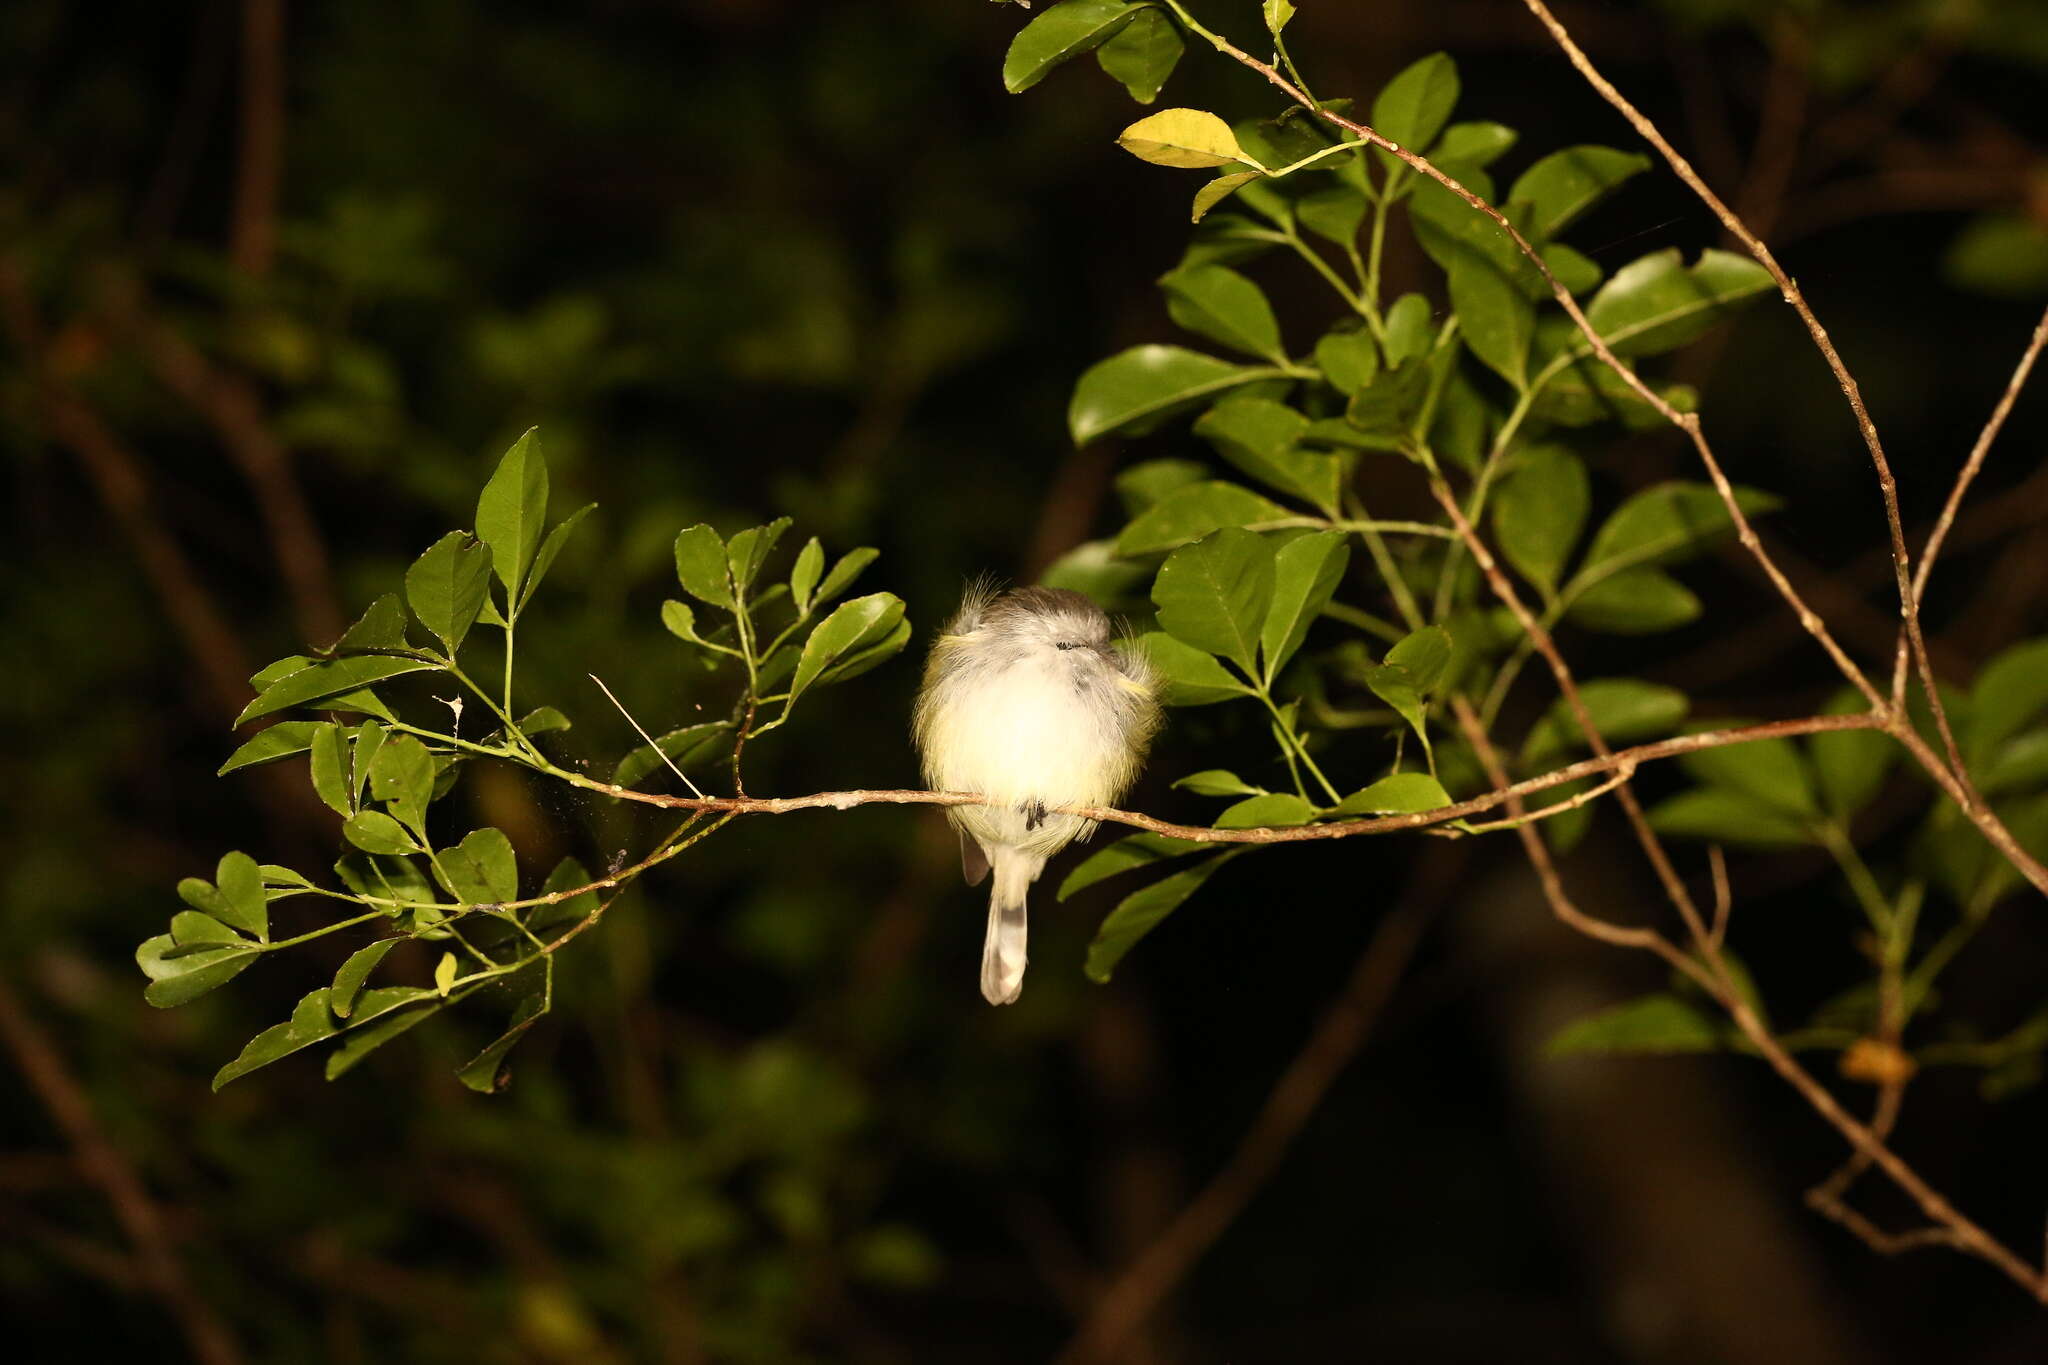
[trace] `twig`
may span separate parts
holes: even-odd
[[[82,1170],[102,1192],[134,1250],[138,1275],[179,1323],[194,1357],[208,1365],[238,1365],[243,1357],[235,1338],[204,1296],[196,1292],[176,1254],[161,1213],[133,1166],[102,1130],[87,1097],[44,1032],[21,1005],[10,986],[0,980],[0,1035],[29,1084],[72,1144]]]
[[[1725,857],[1719,844],[1709,844],[1708,857],[1714,895],[1714,905],[1708,940],[1717,954],[1724,944],[1732,907],[1732,892],[1727,872]]]
[[[1913,587],[1916,599],[1923,595],[1935,562],[1969,488],[1979,473],[1990,448],[2000,432],[2048,339],[2048,308],[2043,314],[2007,385],[1975,443],[1950,492],[1917,566]]]
[[[1427,811],[1311,825],[1230,829],[1178,824],[1136,812],[1097,806],[1063,806],[1050,809],[1098,822],[1119,824],[1200,843],[1281,843],[1331,839],[1422,828],[1511,804],[1516,798],[1582,778],[1698,750],[1820,732],[1883,729],[1880,719],[1868,713],[1803,717],[1733,729],[1678,736],[1586,759],[1472,799]],[[990,799],[977,794],[909,789],[858,789],[816,793],[795,797],[684,797],[639,791],[565,772],[557,774],[574,785],[622,800],[672,809],[775,815],[821,807],[842,810],[868,804],[904,804],[950,806],[988,804]]]
[[[1269,1092],[1264,1105],[1228,1162],[1107,1287],[1057,1360],[1065,1365],[1122,1360],[1119,1350],[1229,1226],[1278,1167],[1301,1130],[1365,1040],[1406,969],[1428,923],[1442,899],[1440,874],[1411,892],[1379,924],[1355,964],[1347,984]]]
[[[700,800],[704,799],[701,791],[661,748],[618,700],[601,678],[592,673],[589,674],[612,703],[669,768]],[[738,754],[737,747],[734,754],[736,779]]]

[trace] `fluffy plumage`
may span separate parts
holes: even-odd
[[[1071,590],[1029,587],[998,594],[977,583],[933,645],[915,712],[914,731],[927,782],[933,789],[980,793],[995,804],[948,807],[948,818],[962,833],[963,868],[970,886],[994,870],[982,971],[982,993],[994,1005],[1017,999],[1026,965],[1027,894],[1049,857],[1072,840],[1092,833],[1093,822],[1053,812],[1059,806],[1111,804],[1135,779],[1160,718],[1153,673],[1141,654],[1114,646],[1110,621],[1087,597]]]

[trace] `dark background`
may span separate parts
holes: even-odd
[[[20,1360],[184,1358],[362,1361],[1038,1360],[1052,1357],[1109,1285],[1224,1170],[1222,1233],[1117,1358],[1136,1361],[2029,1361],[2048,1358],[2048,1320],[1988,1268],[1938,1250],[1882,1259],[1799,1204],[1841,1154],[1834,1136],[1757,1065],[1737,1059],[1545,1061],[1552,1031],[1657,974],[1554,929],[1507,841],[1354,840],[1238,861],[1096,988],[1078,965],[1110,892],[1036,905],[1031,983],[1018,1007],[992,1012],[973,991],[981,914],[935,813],[888,807],[748,820],[652,877],[564,961],[561,1008],[521,1047],[507,1094],[473,1096],[448,1073],[495,1030],[492,1012],[416,1032],[332,1086],[304,1056],[209,1095],[209,1075],[353,947],[284,955],[181,1011],[150,1010],[130,956],[225,849],[320,869],[340,844],[294,764],[217,778],[241,676],[339,628],[471,507],[499,451],[539,423],[561,508],[601,503],[530,616],[522,692],[576,717],[561,751],[605,765],[635,741],[583,675],[600,672],[649,726],[682,724],[713,685],[657,623],[675,530],[704,519],[728,532],[785,512],[833,548],[881,547],[867,581],[910,602],[913,653],[820,700],[749,754],[757,793],[916,785],[904,718],[925,634],[974,571],[1024,578],[1116,521],[1108,479],[1133,448],[1068,449],[1064,403],[1078,371],[1113,349],[1171,335],[1152,279],[1179,258],[1190,182],[1114,149],[1134,106],[1085,61],[1013,99],[997,75],[1022,11],[965,0],[545,4],[377,0],[278,6],[10,3],[0,10],[0,443],[7,455],[0,904],[0,1337]],[[1561,8],[1587,48],[1776,244],[1859,375],[1898,472],[1909,527],[1927,526],[2048,291],[2048,132],[2048,15],[2039,4],[1665,2]],[[1843,403],[1788,311],[1769,301],[1669,364],[1693,383],[1733,476],[1785,495],[1772,547],[1862,656],[1888,659],[1893,618],[1875,487]],[[1635,143],[1510,0],[1303,5],[1291,45],[1323,94],[1367,94],[1416,56],[1448,48],[1465,78],[1460,114],[1521,129],[1511,167],[1570,142]],[[1704,715],[1799,715],[1831,690],[1823,660],[1733,555],[1693,570],[1706,621],[1652,640],[1568,639],[1590,674],[1625,670],[1687,687]],[[2032,480],[2048,429],[2038,392],[2013,417],[1935,589],[1936,662],[1953,678],[2042,625],[2048,502]],[[1899,1142],[1927,1176],[2016,1247],[2039,1244],[2041,1099],[1980,1100],[1972,1076],[1932,1075],[1914,1089]],[[1737,942],[1788,1017],[1857,979],[1856,913],[1821,862],[1800,854],[1738,860]],[[528,869],[647,846],[653,826],[549,787],[482,772],[457,802],[510,833]],[[2016,897],[1955,970],[1950,1002],[1994,1032],[2034,1009],[2047,966],[2036,906]],[[1718,240],[1709,214],[1663,175],[1643,178],[1574,232],[1602,265]],[[1262,727],[1222,710],[1177,715],[1132,806],[1171,817],[1194,809],[1168,778],[1257,759]],[[1587,907],[1626,915],[1655,892],[1605,822],[1566,867]],[[1246,116],[1279,107],[1255,77],[1192,50],[1161,100]],[[1598,460],[1600,501],[1690,470],[1678,439],[1617,438]],[[1300,1124],[1254,1125],[1289,1063],[1337,1078]],[[1410,242],[1394,242],[1390,287],[1437,287]],[[1199,7],[1253,47],[1255,5]],[[1873,1183],[1862,1203],[1889,1226],[1912,1212]],[[1283,321],[1322,305],[1276,277]],[[1396,984],[1377,969],[1408,935],[1420,943]],[[2004,230],[2005,256],[1957,246]]]

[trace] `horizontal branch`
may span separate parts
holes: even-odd
[[[1324,840],[1423,828],[1491,810],[1518,798],[1582,778],[1700,750],[1819,732],[1883,729],[1881,719],[1873,714],[1812,716],[1670,738],[1584,760],[1474,798],[1427,811],[1301,826],[1224,829],[1172,823],[1144,814],[1107,807],[1067,805],[1055,811],[1201,843],[1280,843]],[[616,798],[669,809],[756,814],[779,814],[821,808],[844,810],[867,804],[899,804],[949,806],[995,804],[979,794],[906,789],[837,791],[778,798],[673,796],[639,791],[567,773],[575,785]]]

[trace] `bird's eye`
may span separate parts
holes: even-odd
[[[1061,651],[1067,651],[1077,647],[1073,642],[1061,641],[1056,643],[1056,648]]]

